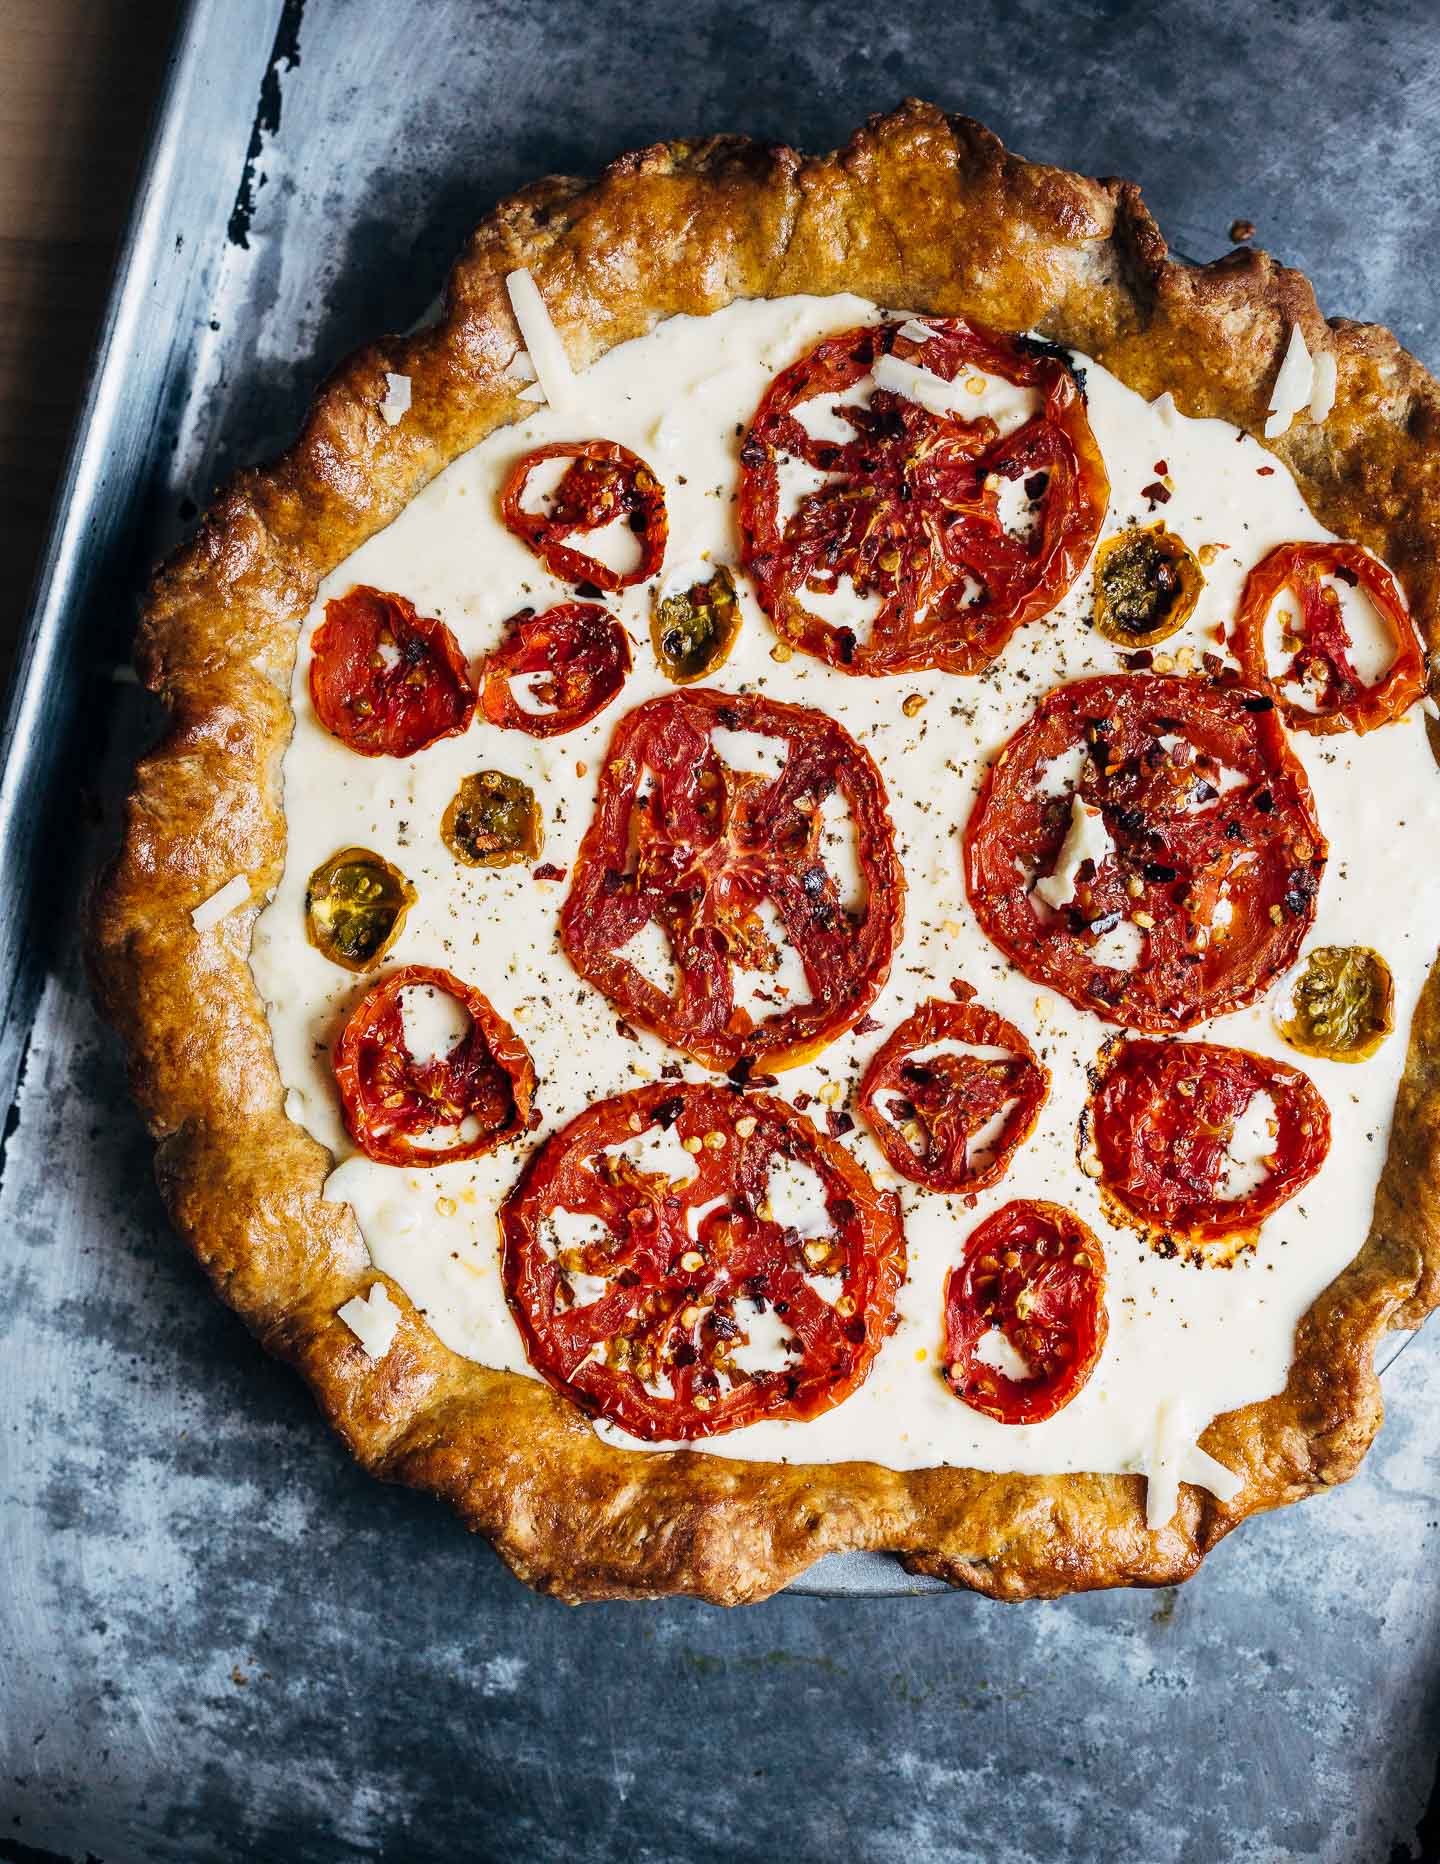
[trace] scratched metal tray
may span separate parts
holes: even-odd
[[[893,1595],[932,1589],[878,1554],[831,1558],[764,1612],[721,1617],[681,1602],[566,1617],[522,1591],[433,1504],[370,1483],[323,1428],[295,1379],[266,1363],[168,1234],[113,1047],[94,1025],[78,964],[76,928],[84,880],[111,838],[127,766],[157,725],[151,702],[123,677],[142,575],[227,473],[288,440],[321,373],[358,342],[420,316],[468,229],[493,200],[549,167],[588,173],[615,150],[691,129],[738,128],[821,148],[908,89],[972,109],[1033,155],[1141,176],[1173,239],[1203,258],[1224,249],[1229,217],[1270,206],[1331,306],[1392,321],[1424,355],[1440,248],[1418,250],[1385,174],[1426,175],[1435,91],[1421,7],[1338,9],[1270,24],[1242,0],[1167,15],[1097,3],[1044,15],[1055,71],[1038,79],[1004,0],[979,0],[952,41],[861,0],[826,0],[823,28],[784,42],[764,0],[688,0],[638,9],[614,0],[193,0],[185,12],[6,717],[0,793],[0,1164],[0,1814],[0,1858],[208,1859],[467,1855],[650,1859],[660,1819],[687,1860],[853,1856],[863,1849],[834,1797],[837,1729],[858,1818],[878,1833],[906,1802],[906,1856],[1389,1857],[1421,1815],[1440,1721],[1434,1682],[1437,1458],[1425,1414],[1440,1398],[1440,1351],[1429,1337],[1386,1378],[1395,1414],[1359,1481],[1341,1495],[1249,1526],[1184,1594],[1075,1599],[1005,1616],[962,1594],[911,1611]],[[1112,13],[1163,95],[1215,70],[1205,132],[1232,107],[1256,149],[1248,195],[1180,134],[1150,135],[1139,116],[1098,137],[1114,103],[1102,41]],[[1361,266],[1324,215],[1335,192],[1290,151],[1316,144],[1303,93],[1243,86],[1296,64],[1351,74],[1327,107],[1351,112],[1323,149],[1373,147],[1339,178],[1378,258]],[[762,1729],[768,1782],[741,1822],[707,1823],[705,1796],[729,1806],[736,1778],[729,1744],[709,1742],[713,1712],[732,1736]],[[639,1741],[592,1711],[619,1699],[646,1706]]]

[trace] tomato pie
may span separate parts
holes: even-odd
[[[97,991],[126,1042],[170,1211],[223,1296],[309,1384],[366,1467],[447,1498],[528,1582],[572,1599],[689,1592],[726,1603],[766,1596],[830,1551],[888,1549],[914,1569],[1006,1598],[1182,1579],[1243,1518],[1350,1476],[1381,1421],[1375,1346],[1440,1300],[1440,901],[1427,655],[1440,615],[1440,390],[1387,331],[1322,319],[1306,280],[1253,250],[1198,268],[1174,263],[1134,188],[1019,161],[976,124],[910,102],[825,159],[732,139],[647,149],[590,182],[551,178],[503,204],[473,237],[431,325],[358,353],[324,386],[292,451],[231,483],[148,592],[138,662],[172,724],[140,769],[92,928]]]

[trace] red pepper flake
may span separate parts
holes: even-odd
[[[804,1111],[811,1105],[813,1097],[808,1093],[802,1090],[797,1092],[791,1097],[793,1105],[800,1111]]]
[[[1164,504],[1169,502],[1172,496],[1170,490],[1157,480],[1141,490],[1143,495],[1150,503],[1152,510],[1156,504]]]
[[[859,1034],[871,1033],[881,1027],[879,1021],[867,1014],[860,1019],[854,1026],[854,1033]]]
[[[828,1110],[826,1115],[827,1125],[831,1136],[837,1139],[853,1131],[855,1123],[853,1117],[845,1111]]]
[[[1275,470],[1273,467],[1265,466],[1257,469],[1257,476],[1272,476]]]
[[[538,865],[532,872],[532,877],[538,881],[561,881],[566,877],[567,869],[549,862]]]
[[[1163,459],[1156,461],[1153,468],[1157,475],[1163,476],[1169,473],[1168,463]]]

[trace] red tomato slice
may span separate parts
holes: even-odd
[[[1353,543],[1280,545],[1249,572],[1230,640],[1248,684],[1273,696],[1291,729],[1324,735],[1349,730],[1363,733],[1397,719],[1424,694],[1425,652],[1395,578],[1384,564]],[[1328,577],[1363,589],[1390,634],[1395,655],[1384,673],[1370,685],[1362,681],[1351,662],[1352,643],[1335,589]],[[1272,678],[1265,643],[1266,621],[1277,598],[1288,592],[1296,601],[1286,629],[1295,645],[1279,675]],[[1282,689],[1297,684],[1310,694],[1314,705],[1300,704]]]
[[[618,694],[631,667],[630,643],[622,627],[603,607],[584,604],[562,604],[538,615],[528,610],[512,619],[507,640],[484,660],[480,669],[481,709],[488,723],[542,738],[574,730],[596,716]],[[519,705],[510,686],[515,676],[540,674],[532,689],[535,700],[549,710],[532,712]]]
[[[359,585],[343,597],[327,601],[325,618],[313,636],[309,691],[320,723],[350,748],[364,755],[410,756],[439,739],[465,731],[474,713],[475,695],[464,656],[452,632],[438,619],[421,617],[406,597]]]
[[[885,1156],[896,1171],[933,1191],[973,1193],[999,1182],[1017,1149],[1031,1133],[1048,1091],[1049,1075],[1018,1028],[972,1000],[974,989],[957,981],[953,988],[959,1001],[929,1000],[899,1025],[873,1057],[861,1082],[858,1104]],[[981,1133],[988,1134],[983,1152],[971,1158],[971,1146]],[[924,1053],[938,1044],[957,1045],[937,1056]],[[1004,1055],[967,1053],[976,1050],[1004,1050]]]
[[[561,918],[562,943],[572,963],[624,1016],[715,1070],[781,1069],[806,1061],[860,1018],[883,986],[901,929],[904,884],[880,774],[869,756],[838,724],[816,711],[748,694],[689,688],[645,703],[622,719],[605,760],[594,817],[582,844]],[[736,1001],[734,971],[765,977],[778,969],[783,954],[764,923],[768,913],[803,965],[807,996],[758,1017]],[[848,807],[865,891],[864,904],[847,908],[824,858],[824,803],[834,794]],[[665,934],[678,981],[669,993],[642,973],[623,949],[651,921]],[[774,775],[731,767],[716,750],[716,730],[756,733],[783,762]]]
[[[668,522],[661,482],[643,460],[616,442],[596,441],[551,444],[529,453],[516,463],[501,490],[500,513],[507,528],[528,546],[559,581],[591,585],[594,591],[615,591],[646,581],[660,570],[666,546]],[[570,545],[571,539],[600,529],[617,519],[624,519],[639,540],[639,560],[628,571],[620,572]],[[529,509],[523,501],[531,476],[540,464],[551,459],[572,459],[545,512]]]
[[[1120,1043],[1090,1104],[1090,1126],[1104,1189],[1129,1213],[1172,1234],[1200,1240],[1254,1229],[1297,1193],[1319,1170],[1329,1148],[1330,1122],[1327,1105],[1310,1079],[1297,1069],[1250,1052],[1207,1043],[1134,1039]],[[1236,1126],[1257,1094],[1267,1095],[1274,1106],[1274,1134],[1266,1173],[1253,1188],[1230,1197],[1223,1196]]]
[[[945,1290],[945,1382],[970,1407],[1005,1424],[1036,1424],[1058,1413],[1083,1389],[1100,1357],[1109,1326],[1105,1298],[1106,1263],[1100,1243],[1081,1220],[1062,1206],[1037,1199],[1007,1202],[968,1237],[961,1263],[948,1274]],[[977,1349],[995,1328],[1030,1367],[1030,1377],[1017,1377],[982,1358]]]
[[[593,1105],[545,1143],[500,1210],[505,1288],[532,1366],[579,1406],[648,1441],[694,1439],[770,1418],[809,1419],[838,1404],[862,1383],[889,1329],[906,1264],[899,1200],[878,1190],[849,1153],[780,1100],[719,1086],[661,1082]],[[802,1231],[775,1213],[775,1171],[805,1184],[816,1194],[816,1219]],[[647,1135],[669,1134],[679,1169],[672,1176],[613,1150]]]
[[[535,1069],[524,1044],[481,992],[442,969],[410,965],[388,975],[365,995],[348,1019],[335,1052],[334,1069],[348,1131],[364,1153],[382,1163],[427,1167],[478,1157],[492,1151],[527,1127],[535,1086]],[[401,998],[406,989],[426,987],[454,999],[470,1017],[470,1026],[446,1056],[417,1062],[406,1044]],[[422,1135],[457,1129],[450,1143],[421,1144]]]
[[[1023,973],[1114,1023],[1154,1032],[1172,1032],[1255,1001],[1294,959],[1313,918],[1327,851],[1304,772],[1288,746],[1270,697],[1187,679],[1136,674],[1083,679],[1052,690],[991,765],[964,833],[968,893],[984,931]],[[1091,857],[1080,862],[1068,900],[1062,885],[1077,798],[1103,854],[1098,873]],[[1130,969],[1110,961],[1112,948],[1097,945],[1124,920],[1137,929],[1140,949]],[[1077,790],[1068,798],[1053,774],[1083,751]],[[1061,897],[1051,905],[1035,889],[1052,878]]]
[[[1076,377],[1060,351],[959,318],[918,319],[931,334],[916,344],[899,321],[858,328],[826,340],[775,379],[761,403],[742,448],[739,511],[744,561],[776,630],[806,651],[849,672],[880,675],[936,668],[961,674],[977,672],[996,657],[1017,627],[1051,611],[1085,567],[1103,522],[1110,488]],[[841,442],[813,439],[794,411],[817,398],[829,403],[871,373],[878,358],[892,356],[950,382],[974,369],[1041,392],[1039,412],[1003,439],[993,419],[934,413],[894,391],[877,387],[867,406],[837,406],[855,437]],[[841,577],[849,577],[858,596],[881,599],[867,639],[817,613],[816,599],[834,592]],[[793,460],[834,476],[782,520],[780,465]],[[1025,538],[1005,527],[998,497],[1004,481],[1024,481],[1034,524]]]

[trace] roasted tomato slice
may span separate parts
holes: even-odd
[[[327,958],[352,972],[362,972],[376,965],[400,934],[406,914],[418,895],[404,874],[384,857],[364,848],[352,847],[338,851],[312,873],[306,888],[306,929],[308,941]]]
[[[836,723],[817,711],[752,695],[693,689],[649,701],[622,719],[605,760],[594,817],[582,843],[561,920],[562,943],[573,965],[629,1019],[716,1070],[784,1069],[808,1059],[860,1018],[883,986],[900,932],[904,885],[880,774],[867,753]],[[849,898],[827,860],[827,839],[850,835],[860,890]],[[629,945],[653,927],[670,975],[666,982],[647,975]],[[755,995],[754,1008],[737,1000],[737,974],[742,995]]]
[[[975,1192],[994,1184],[1003,1176],[1015,1151],[1031,1133],[1048,1091],[1049,1075],[1018,1028],[973,1000],[974,989],[958,981],[954,986],[957,1001],[930,999],[900,1024],[873,1057],[860,1084],[859,1105],[875,1137],[895,1171],[934,1191]]]
[[[463,865],[491,869],[537,860],[543,847],[543,823],[540,809],[532,789],[517,778],[500,771],[486,770],[464,776],[441,821],[441,836],[454,858]]]
[[[1276,1006],[1277,1028],[1288,1043],[1304,1054],[1339,1062],[1360,1062],[1374,1054],[1394,1028],[1394,984],[1390,968],[1379,953],[1368,947],[1321,946],[1313,949]]]
[[[806,651],[849,672],[880,675],[934,668],[972,674],[994,659],[1016,628],[1052,609],[1085,567],[1107,510],[1108,482],[1075,376],[1061,352],[958,318],[925,318],[852,329],[825,341],[773,380],[742,446],[739,515],[745,564],[776,630]],[[1004,437],[993,418],[966,418],[964,384],[987,375],[1037,393],[1038,408]],[[847,585],[874,612],[865,640],[846,622],[825,619],[822,605]],[[782,466],[790,461],[831,476],[782,517]],[[854,432],[847,440],[815,440],[796,411],[815,401]],[[1028,508],[1028,534],[1006,527],[1000,494],[1007,483],[1019,485]],[[873,372],[877,384],[866,406],[838,399]],[[936,412],[902,389],[948,410]]]
[[[491,1151],[526,1127],[534,1092],[536,1073],[524,1044],[481,992],[442,969],[411,965],[391,973],[370,990],[351,1014],[336,1048],[334,1068],[348,1131],[364,1153],[382,1163],[426,1167],[478,1157]],[[431,1007],[448,998],[470,1021],[446,1053],[418,1059],[408,1045],[402,999],[405,991],[425,992]]]
[[[947,1277],[945,1292],[945,1383],[970,1407],[1005,1424],[1036,1424],[1058,1413],[1085,1386],[1100,1356],[1109,1327],[1105,1299],[1105,1259],[1099,1242],[1083,1222],[1065,1207],[1041,1200],[1018,1200],[1008,1203],[979,1226],[967,1240],[962,1261]],[[982,1357],[981,1347],[996,1330],[1004,1339],[997,1352]]]
[[[1104,540],[1096,551],[1093,618],[1096,630],[1123,647],[1144,648],[1152,646],[1180,630],[1193,611],[1205,581],[1199,562],[1181,538],[1161,524],[1149,527],[1132,527]]]
[[[311,698],[322,725],[351,749],[365,755],[410,756],[439,739],[465,731],[474,715],[475,695],[464,656],[452,632],[438,619],[422,617],[405,597],[359,585],[345,596],[327,601],[325,618],[313,636],[310,681]]]
[[[1232,644],[1247,683],[1274,696],[1290,728],[1322,735],[1351,730],[1361,734],[1398,718],[1424,694],[1425,653],[1395,577],[1383,563],[1352,543],[1295,543],[1278,547],[1249,572],[1233,629]],[[1338,581],[1363,592],[1388,636],[1389,660],[1370,680],[1358,673],[1352,659],[1355,649],[1334,583]],[[1267,623],[1278,599],[1288,593],[1295,605],[1276,612],[1283,665],[1273,674],[1267,646]]]
[[[515,464],[501,492],[501,518],[509,530],[527,544],[556,578],[574,584],[589,584],[597,591],[615,591],[646,581],[662,567],[667,537],[667,516],[661,482],[643,460],[618,443],[599,441],[556,443],[530,452]],[[638,560],[626,570],[617,570],[571,545],[570,539],[600,530],[621,519],[638,540]],[[544,511],[523,503],[533,475],[545,461],[570,459]]]
[[[727,565],[716,565],[707,578],[657,598],[652,615],[651,632],[656,661],[667,678],[679,685],[691,684],[714,673],[728,658],[740,630],[741,618],[733,576]]]
[[[809,1419],[841,1402],[864,1380],[890,1326],[906,1262],[899,1201],[876,1188],[853,1157],[782,1101],[711,1085],[661,1083],[594,1104],[546,1142],[500,1210],[504,1283],[532,1365],[577,1404],[645,1440],[688,1440],[770,1418]]]
[[[1294,959],[1314,914],[1326,853],[1309,786],[1268,697],[1185,678],[1119,674],[1077,681],[1051,690],[989,768],[965,832],[968,893],[983,929],[1022,972],[1110,1021],[1145,1031],[1172,1032],[1252,1002]]]
[[[1103,1189],[1134,1217],[1180,1238],[1203,1240],[1254,1230],[1317,1173],[1329,1149],[1330,1123],[1327,1105],[1311,1081],[1299,1070],[1250,1052],[1207,1043],[1135,1039],[1119,1043],[1090,1102],[1089,1124]]]
[[[571,732],[594,717],[618,694],[632,665],[628,639],[619,622],[600,606],[576,603],[559,605],[537,615],[527,610],[512,619],[508,638],[483,661],[480,671],[482,713],[489,723],[540,738]],[[513,681],[526,675],[532,679],[530,691],[538,709],[521,706],[514,693]]]

